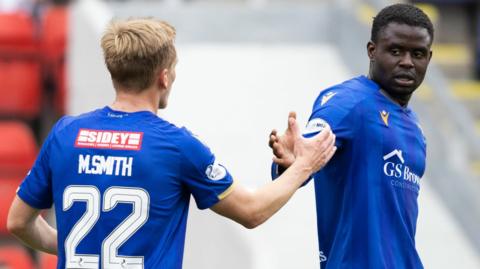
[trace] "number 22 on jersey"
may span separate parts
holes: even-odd
[[[68,211],[76,201],[86,203],[86,210],[82,217],[76,222],[65,241],[65,249],[66,263],[65,268],[69,269],[74,268],[79,268],[96,269],[100,268],[99,255],[91,254],[76,254],[76,248],[97,222],[102,211],[107,212],[115,208],[117,204],[122,203],[132,204],[132,213],[105,238],[102,244],[102,268],[124,268],[139,269],[144,268],[144,261],[143,257],[122,256],[118,255],[118,250],[139,228],[145,224],[148,219],[149,205],[149,195],[146,190],[139,188],[117,187],[118,186],[108,188],[103,195],[103,202],[102,204],[100,192],[95,186],[81,186],[71,185],[66,188],[63,195],[63,211]]]

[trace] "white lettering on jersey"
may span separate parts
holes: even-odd
[[[80,129],[75,142],[75,146],[81,148],[103,148],[125,150],[140,150],[142,142],[143,134],[142,132],[132,132],[114,131],[96,130],[84,129]]]
[[[80,154],[78,161],[78,173],[81,174],[106,175],[125,176],[131,176],[132,173],[133,157],[118,157],[114,156],[90,155],[84,155]]]
[[[319,253],[319,257],[320,263],[327,261],[327,256],[323,253],[325,252],[321,251]]]
[[[406,181],[410,182],[418,186],[420,185],[420,177],[416,174],[412,172],[409,166],[405,165],[405,161],[403,157],[403,151],[396,149],[382,157],[385,162],[383,169],[385,175],[389,177],[393,177],[397,179],[402,179]],[[388,161],[395,156],[400,160],[400,163],[396,162]]]

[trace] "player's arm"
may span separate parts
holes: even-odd
[[[288,169],[276,180],[269,183],[255,191],[250,191],[241,186],[236,186],[234,190],[225,198],[210,208],[217,213],[233,220],[248,228],[253,228],[263,223],[279,210],[292,196],[295,192],[309,176],[322,168],[331,158],[335,152],[336,147],[334,147],[335,137],[329,129],[327,129],[312,138],[304,138],[301,136],[294,116],[290,115],[288,131],[292,134],[294,148],[293,152],[295,159]]]
[[[52,254],[57,254],[57,231],[46,222],[43,217],[39,215],[40,211],[32,207],[16,196],[10,208],[7,221],[7,228],[11,234],[12,234],[24,243],[32,248]]]

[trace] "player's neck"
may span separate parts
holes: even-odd
[[[149,111],[156,114],[158,109],[158,104],[160,97],[158,93],[155,89],[147,89],[141,92],[129,91],[118,89],[116,92],[116,97],[114,101],[111,106],[112,109],[125,112]]]
[[[386,98],[402,107],[402,108],[406,108],[410,99],[411,95],[398,97],[395,97],[390,94],[385,90],[382,87],[380,90],[380,93],[384,95]]]
[[[380,88],[380,93],[383,95],[392,102],[397,104],[398,105],[403,108],[406,108],[408,105],[409,101],[411,97],[411,94],[407,96],[394,96],[384,89],[382,88]],[[380,85],[373,77],[370,70],[368,77],[368,79],[372,80],[373,81],[377,84]]]

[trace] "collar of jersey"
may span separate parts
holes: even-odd
[[[376,94],[380,95],[383,99],[387,100],[391,105],[397,109],[401,110],[402,112],[409,113],[411,110],[408,105],[405,107],[400,106],[399,104],[390,99],[386,96],[380,91],[380,86],[374,81],[363,75],[359,77],[361,81],[365,84],[366,84],[367,88],[370,89],[374,90]]]
[[[143,110],[141,111],[131,112],[127,112],[123,111],[115,110],[108,106],[106,106],[101,110],[106,114],[111,113],[116,115],[123,116],[128,116],[128,118],[139,116],[156,116],[154,117],[158,116],[156,115],[150,111]]]

